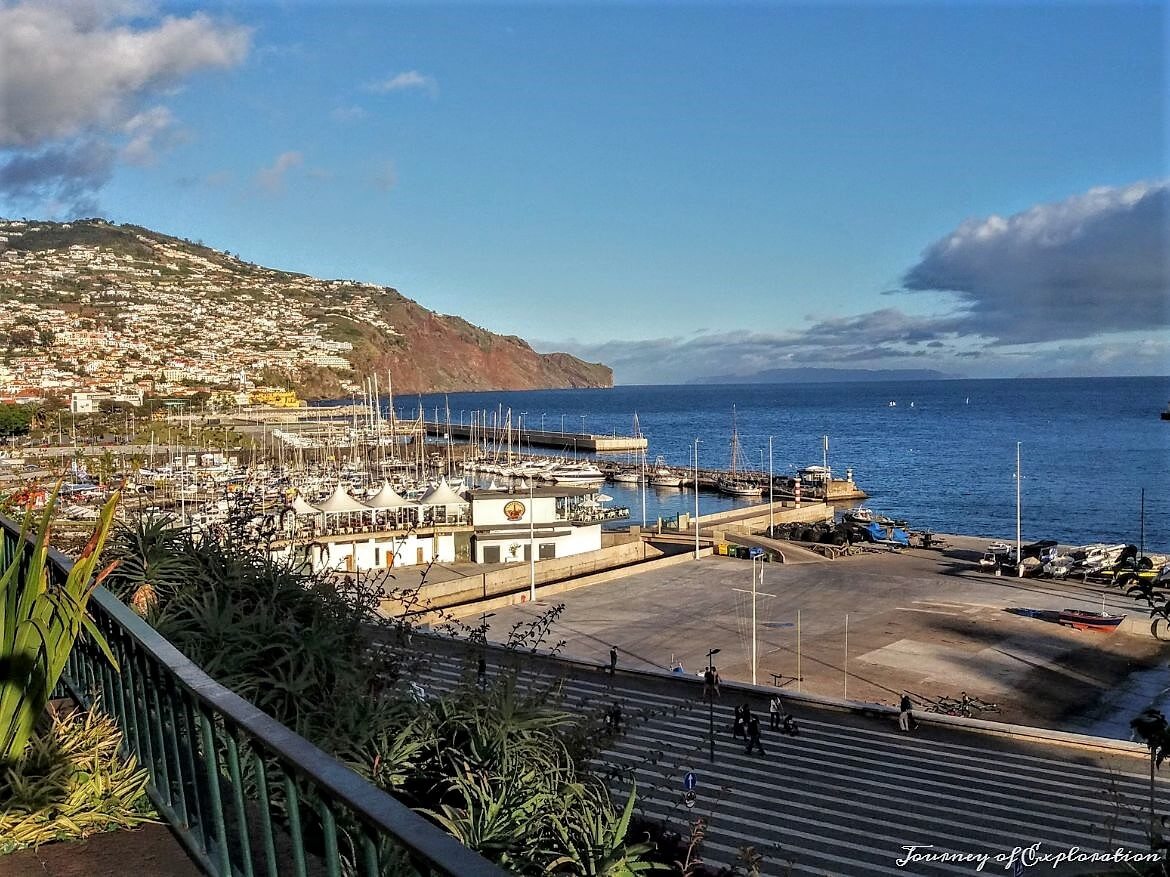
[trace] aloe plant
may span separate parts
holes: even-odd
[[[0,799],[6,803],[0,810],[0,855],[61,838],[82,838],[98,832],[135,827],[143,823],[157,821],[149,808],[145,790],[149,777],[132,756],[124,759],[118,751],[123,737],[114,720],[95,709],[50,715],[48,725],[32,735],[30,744],[12,765],[0,770]]]
[[[56,488],[44,509],[31,553],[26,553],[26,539],[34,519],[31,511],[25,515],[19,541],[8,564],[0,575],[0,765],[15,763],[27,746],[34,727],[62,673],[68,657],[81,630],[85,629],[111,663],[117,666],[107,644],[85,610],[93,590],[111,572],[113,565],[107,565],[95,578],[94,573],[120,495],[116,491],[103,508],[97,524],[63,584],[52,582],[48,560],[50,523],[57,499]]]

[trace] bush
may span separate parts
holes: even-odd
[[[22,755],[0,775],[0,799],[6,803],[0,814],[0,854],[60,839],[78,839],[106,831],[128,828],[155,820],[144,791],[149,777],[132,758],[124,761],[118,752],[123,738],[114,722],[95,710],[84,712],[75,710],[63,715],[52,714],[47,729],[34,733]]]
[[[562,711],[559,685],[554,679],[543,691],[517,691],[514,671],[500,673],[485,691],[474,684],[475,672],[465,661],[465,682],[449,694],[424,700],[412,696],[401,681],[420,657],[409,652],[409,622],[394,621],[382,639],[398,641],[399,649],[371,648],[371,631],[380,623],[375,611],[383,592],[359,579],[301,573],[269,557],[263,547],[241,536],[242,530],[231,526],[222,541],[195,538],[188,532],[149,522],[114,533],[108,554],[119,562],[109,586],[145,614],[160,632],[212,676],[410,806],[428,815],[471,848],[518,873],[629,873],[644,870],[647,845],[627,843],[632,799],[622,811],[615,809],[603,782],[584,769],[599,730],[594,721]],[[549,620],[519,627],[508,639],[514,647],[536,648],[548,633]]]

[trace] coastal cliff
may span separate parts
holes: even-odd
[[[0,297],[7,306],[0,318],[0,367],[38,371],[42,380],[61,386],[150,384],[155,393],[176,386],[229,387],[245,380],[292,387],[308,399],[337,397],[356,389],[365,375],[392,373],[396,393],[612,386],[612,369],[562,353],[538,354],[521,338],[490,332],[457,316],[436,314],[392,288],[345,280],[324,280],[255,265],[233,254],[133,225],[116,225],[97,219],[62,223],[0,219]]]

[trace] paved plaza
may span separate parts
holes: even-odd
[[[1101,609],[1103,588],[1091,584],[997,577],[980,570],[976,562],[983,540],[951,539],[951,549],[869,553],[829,561],[756,564],[757,682],[825,696],[893,704],[906,689],[922,702],[965,692],[999,704],[1001,711],[986,718],[1102,733],[1125,683],[1166,662],[1170,647],[1146,635],[1082,632],[1004,611],[1010,607]],[[617,645],[621,667],[666,668],[680,662],[689,674],[702,670],[708,649],[721,649],[715,660],[722,678],[751,682],[752,562],[733,558],[706,557],[657,571],[635,572],[617,581],[564,592],[541,602],[497,609],[488,636],[499,641],[517,621],[527,621],[559,602],[567,607],[553,630],[553,641],[564,639],[566,655],[604,663],[611,645]],[[1139,605],[1106,588],[1105,605],[1110,610],[1144,618]],[[1114,728],[1126,728],[1129,715],[1118,717]]]

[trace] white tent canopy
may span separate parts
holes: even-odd
[[[449,486],[443,479],[438,485],[430,490],[419,499],[418,504],[422,506],[468,506],[468,501],[464,499]]]
[[[321,510],[311,505],[298,493],[291,502],[290,507],[296,516],[307,516],[320,514]]]
[[[320,512],[331,513],[344,513],[369,512],[370,508],[355,499],[339,484],[329,498],[318,507]]]
[[[393,489],[388,481],[384,481],[380,490],[366,500],[365,504],[368,508],[381,510],[414,507],[415,505],[401,496]]]

